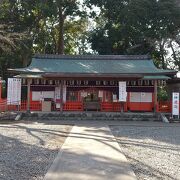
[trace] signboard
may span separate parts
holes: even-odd
[[[55,87],[55,89],[54,97],[56,104],[56,108],[60,108],[61,96],[61,88],[62,87],[59,86]],[[63,101],[65,104],[66,100],[67,92],[67,88],[66,85],[63,85]]]
[[[8,83],[7,98],[7,104],[16,105],[20,105],[21,101],[21,79],[15,78],[8,78]]]
[[[180,116],[179,115],[179,93],[175,92],[173,92],[172,106],[172,115]]]
[[[56,102],[60,102],[61,97],[59,96],[61,96],[60,93],[60,86],[56,87],[55,88],[55,98],[54,98]]]
[[[127,93],[126,90],[126,82],[124,81],[120,82],[119,83],[119,101],[122,102],[126,102]]]
[[[63,101],[65,104],[66,100],[67,92],[67,88],[65,84],[63,87]]]

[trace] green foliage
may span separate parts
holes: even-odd
[[[158,90],[158,100],[161,101],[167,101],[168,99],[168,95],[167,91],[165,87],[159,87]]]
[[[64,53],[64,37],[65,39],[65,52],[73,54],[77,53],[84,44],[83,43],[87,35],[85,31],[86,24],[86,20],[84,18],[84,13],[79,10],[79,1],[73,0],[67,0],[63,1],[59,0],[44,0],[46,1],[38,0],[2,0],[0,3],[0,58],[0,64],[1,76],[6,79],[7,73],[7,68],[20,67],[28,65],[32,54],[37,53],[54,53],[52,54],[60,53]],[[80,14],[82,18],[78,21],[73,18],[78,17]],[[79,40],[78,38],[82,38],[84,40]],[[68,24],[68,28],[64,27]],[[78,22],[80,23],[78,29]],[[83,26],[80,28],[81,24]],[[85,48],[82,49],[85,51]]]
[[[89,6],[94,5],[98,6],[101,10],[101,14],[96,21],[97,25],[96,29],[92,31],[90,41],[92,44],[92,49],[95,50],[101,54],[150,54],[158,60],[158,64],[164,68],[167,66],[164,58],[167,54],[165,47],[168,42],[168,39],[176,40],[179,35],[180,31],[180,8],[177,4],[177,0],[125,0],[113,0],[115,1],[107,0],[86,0],[86,2]],[[102,18],[105,22],[103,26],[100,26],[99,25],[99,21],[101,25],[102,25],[101,20]]]
[[[36,53],[69,54],[86,54],[90,52],[90,44],[94,53],[105,54],[151,54],[154,59],[156,64],[160,67],[165,68],[170,64],[174,68],[180,69],[180,52],[179,48],[180,44],[180,6],[176,0],[88,0],[84,0],[82,5],[80,0],[22,0],[0,0],[0,65],[1,75],[4,79],[8,75],[6,69],[11,67],[23,67],[28,65],[32,54]],[[171,49],[171,54],[167,60],[166,56],[168,55],[167,48]],[[97,13],[95,6],[99,7],[100,11]],[[90,24],[95,24],[95,28],[90,27]]]

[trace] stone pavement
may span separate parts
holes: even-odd
[[[134,180],[137,178],[132,170],[131,171],[130,165],[126,158],[121,151],[121,149],[115,139],[110,130],[108,126],[104,124],[103,126],[99,124],[85,123],[87,124],[77,124],[73,127],[71,132],[65,142],[53,163],[45,176],[44,180]]]

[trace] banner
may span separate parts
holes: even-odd
[[[179,93],[175,92],[173,92],[172,106],[172,115],[180,116],[179,115]]]
[[[122,102],[126,102],[127,93],[126,90],[126,82],[124,81],[120,82],[119,83],[119,101]]]
[[[67,92],[67,88],[65,84],[63,87],[63,103],[67,102],[66,101]]]
[[[56,102],[60,102],[61,100],[61,88],[62,87],[58,86],[56,87],[55,88],[55,94],[54,98]],[[63,101],[65,104],[66,100],[67,92],[67,88],[66,85],[63,85]]]
[[[21,101],[21,79],[13,78],[8,78],[8,83],[7,98],[7,104],[16,105],[20,105]]]
[[[61,89],[60,91],[60,86],[56,86],[58,87],[55,87],[55,98],[54,98],[56,103],[60,103],[61,96],[60,98],[61,95],[60,94]]]

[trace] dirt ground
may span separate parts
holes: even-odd
[[[9,121],[1,121],[0,124],[0,180],[30,180],[34,179],[38,180],[42,179],[56,156],[61,146],[62,146],[72,127],[71,125],[61,125],[56,123],[52,124],[51,123],[47,124],[44,122],[29,122],[23,121],[19,122]]]
[[[132,168],[136,175],[139,180],[160,180],[158,179],[167,180],[180,180],[180,124],[151,123],[142,122],[136,125],[135,122],[132,126],[129,122],[129,124],[124,124],[120,126],[111,126],[112,132],[116,138],[123,152],[131,164]]]

